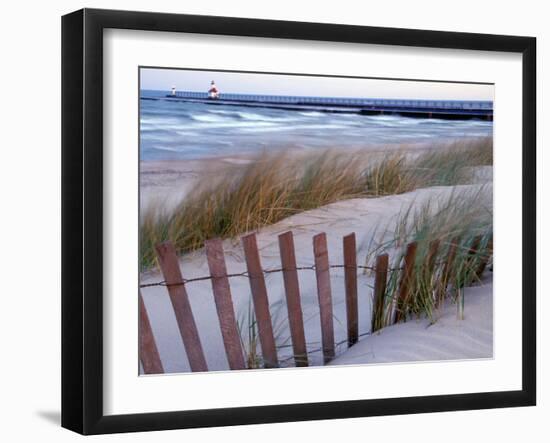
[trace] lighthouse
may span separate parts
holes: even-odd
[[[219,91],[213,79],[211,82],[211,85],[208,91],[208,97],[211,99],[218,99],[219,97]]]

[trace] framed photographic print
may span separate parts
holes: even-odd
[[[63,188],[62,426],[84,434],[92,434],[535,405],[536,398],[535,175],[535,38],[250,19],[84,9],[62,17]]]

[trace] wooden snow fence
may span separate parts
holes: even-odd
[[[281,269],[263,270],[255,233],[241,237],[247,270],[239,274],[228,274],[221,238],[212,239],[205,242],[205,249],[210,275],[191,279],[183,279],[176,250],[170,241],[156,245],[158,262],[164,278],[162,282],[141,285],[139,296],[139,351],[143,372],[147,374],[164,373],[163,368],[141,291],[152,286],[166,286],[190,367],[193,372],[209,371],[200,338],[187,293],[189,283],[200,280],[210,280],[228,364],[231,370],[247,369],[247,365],[234,309],[229,281],[231,277],[248,277],[257,326],[264,369],[280,367],[269,305],[265,273],[282,272],[285,292],[289,327],[295,366],[304,367],[309,365],[308,354],[305,336],[299,280],[299,271],[314,270],[316,277],[323,359],[325,365],[335,357],[336,344],[334,334],[332,292],[330,274],[330,268],[344,268],[347,344],[349,348],[359,341],[359,323],[358,296],[365,296],[372,304],[372,332],[406,318],[406,313],[401,308],[411,296],[411,283],[415,269],[417,242],[406,244],[402,267],[390,269],[388,253],[376,256],[374,266],[358,266],[357,260],[356,234],[352,233],[343,237],[343,264],[330,264],[326,233],[320,233],[313,237],[314,266],[297,266],[293,235],[291,231],[278,235],[281,264]],[[449,272],[455,259],[460,239],[455,237],[447,246],[438,274],[439,282],[436,305],[440,303],[449,284]],[[492,254],[492,236],[487,241],[481,255],[478,250],[482,237],[475,237],[466,251],[473,258],[478,253],[476,276],[481,276]],[[362,269],[368,269],[374,274],[374,286],[371,294],[358,294],[358,272]],[[436,257],[441,247],[439,241],[432,241],[429,246],[429,252],[422,271],[432,273],[436,267]],[[398,288],[388,303],[386,292],[389,274],[397,271]]]

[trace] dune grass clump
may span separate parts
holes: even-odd
[[[493,147],[491,138],[482,138],[478,139],[468,140],[453,143],[445,149],[441,150],[429,150],[419,156],[414,163],[415,173],[423,183],[427,183],[432,186],[441,185],[448,185],[470,183],[472,179],[473,167],[482,166],[491,166],[493,163]]]
[[[460,289],[478,280],[492,252],[492,202],[490,189],[483,186],[475,192],[455,192],[446,200],[429,201],[415,210],[413,203],[400,214],[393,233],[385,233],[386,240],[382,241],[375,249],[370,251],[369,258],[385,252],[389,253],[393,269],[402,269],[407,243],[416,242],[417,246],[413,272],[409,284],[409,295],[406,300],[399,300],[399,291],[403,276],[401,271],[390,272],[386,289],[381,305],[374,310],[372,330],[375,331],[391,324],[396,320],[405,320],[412,316],[426,315],[434,321],[436,311],[445,297],[450,297],[456,302],[461,292]]]
[[[492,164],[492,138],[482,138],[457,142],[451,145],[417,152],[392,149],[386,153],[367,151],[347,151],[329,150],[292,155],[288,152],[263,153],[236,172],[205,183],[200,183],[172,209],[166,209],[159,205],[151,204],[142,211],[140,226],[140,260],[142,269],[147,269],[155,263],[154,245],[170,239],[179,253],[193,251],[203,246],[205,240],[216,237],[228,238],[275,223],[291,215],[342,200],[360,197],[374,197],[408,192],[421,187],[467,183],[473,179],[472,167]]]
[[[242,348],[244,352],[246,369],[260,369],[265,366],[263,357],[261,353],[261,347],[259,335],[259,328],[251,297],[248,302],[247,312],[240,316],[237,322]],[[289,328],[288,323],[288,319],[283,311],[283,305],[280,301],[270,305],[269,309],[272,316],[274,337],[276,345],[277,352],[289,346],[290,337],[283,338],[285,331]]]

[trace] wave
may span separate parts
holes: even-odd
[[[287,122],[295,120],[291,117],[285,117],[287,118],[279,117],[273,117],[254,113],[242,112],[237,112],[240,118],[245,120],[256,121],[279,122]]]
[[[185,137],[200,137],[201,135],[201,134],[196,132],[190,131],[183,131],[180,130],[176,131],[177,134]]]
[[[275,110],[271,109],[258,112],[252,112],[248,110],[216,109],[205,110],[201,109],[196,112],[191,114],[190,118],[197,121],[208,122],[218,122],[241,121],[284,123],[309,120],[313,117],[321,117],[327,114],[320,112],[296,112],[290,113],[285,110]]]
[[[154,145],[150,146],[151,149],[165,151],[176,152],[180,152],[183,150],[176,148],[174,148],[163,145],[161,146],[157,145]]]
[[[197,115],[192,115],[189,117],[193,120],[201,122],[212,123],[224,122],[228,120],[227,119],[222,117],[219,117],[215,115],[203,114],[199,114]]]
[[[215,129],[226,129],[230,130],[251,127],[265,127],[280,126],[277,123],[265,121],[264,122],[258,121],[251,121],[247,122],[243,121],[228,121],[224,122],[214,123],[208,125],[200,124],[192,124],[187,126],[187,128],[194,129],[212,130]]]
[[[321,112],[317,111],[310,111],[306,112],[298,112],[298,114],[303,116],[310,117],[321,117],[326,116],[326,113]]]
[[[257,113],[243,111],[223,110],[209,110],[206,115],[202,114],[197,115],[191,118],[201,121],[230,121],[234,120],[276,122],[287,122],[295,120],[292,116],[284,117],[278,117]],[[209,115],[207,114],[214,114],[214,116]]]
[[[404,118],[405,117],[400,116],[388,115],[370,115],[372,116],[368,116],[368,118],[373,120],[380,121],[397,121]]]
[[[294,111],[279,109],[250,108],[245,106],[231,106],[190,103],[175,103],[163,101],[146,101],[141,104],[140,127],[140,143],[142,158],[151,159],[199,158],[222,153],[230,155],[246,152],[256,152],[262,149],[273,149],[284,148],[290,145],[314,149],[337,146],[361,148],[395,142],[403,143],[426,142],[433,140],[448,140],[470,137],[491,135],[493,122],[480,120],[452,121],[435,118],[429,119],[407,117],[395,115],[367,115],[347,113],[328,113],[313,109]]]
[[[255,125],[247,127],[243,127],[239,132],[269,132],[288,131],[290,132],[298,130],[314,130],[337,129],[346,129],[349,127],[347,125],[335,124],[325,124],[327,125],[313,124],[308,125],[306,124],[294,124],[292,125],[278,125],[258,127],[258,125]]]

